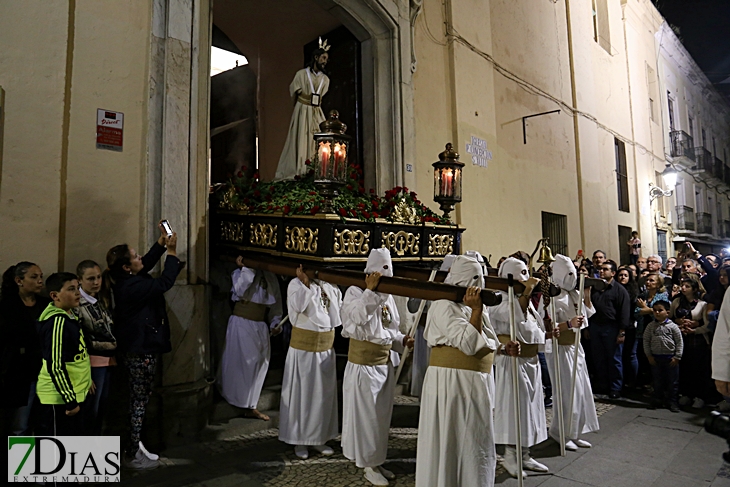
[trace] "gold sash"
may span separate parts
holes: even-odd
[[[335,336],[335,329],[325,332],[319,332],[296,327],[292,327],[290,346],[292,348],[309,352],[323,352],[332,349]]]
[[[265,321],[265,317],[268,306],[260,304],[242,301],[237,301],[234,306],[233,315],[252,321],[262,322]]]
[[[519,357],[526,358],[532,358],[537,356],[539,344],[527,344],[519,341],[520,345],[520,352]],[[508,335],[501,334],[497,336],[501,344],[507,344],[510,340],[510,336]]]
[[[390,358],[390,354],[391,344],[385,345],[381,345],[366,341],[360,341],[351,338],[349,342],[348,361],[355,364],[362,365],[383,365],[387,364]]]
[[[312,95],[305,95],[299,94],[297,98],[297,100],[301,103],[306,105],[313,106],[312,101]]]
[[[494,359],[494,351],[483,349],[473,356],[467,355],[457,348],[445,345],[437,345],[431,349],[429,365],[433,366],[457,369],[474,371],[478,372],[491,373]]]
[[[572,330],[560,331],[560,335],[558,338],[558,344],[565,346],[570,346],[575,344],[575,332]]]

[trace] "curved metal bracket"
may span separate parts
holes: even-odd
[[[660,197],[668,197],[673,194],[673,190],[665,190],[657,186],[652,183],[649,183],[650,189],[650,203]]]

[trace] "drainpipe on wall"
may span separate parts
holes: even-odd
[[[454,147],[456,147],[458,153],[459,142],[458,117],[456,87],[455,56],[455,46],[454,37],[449,35],[453,30],[453,8],[451,0],[445,0],[444,7],[445,32],[448,45],[449,79],[451,86],[451,101],[452,139]],[[457,204],[455,207],[453,223],[458,224],[462,223],[461,204]]]
[[[582,175],[581,158],[579,132],[579,121],[576,115],[577,109],[577,93],[575,77],[575,73],[572,32],[570,10],[570,0],[565,0],[566,19],[570,73],[573,117],[575,146],[577,186],[579,212],[579,216],[581,243],[580,248],[585,248],[584,204],[583,202]]]

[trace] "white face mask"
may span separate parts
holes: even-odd
[[[507,278],[509,274],[512,274],[515,280],[520,281],[526,281],[530,277],[527,266],[525,263],[518,259],[509,256],[502,264],[499,269],[499,277],[503,278]]]
[[[456,285],[466,287],[474,286],[483,287],[483,274],[481,265],[472,257],[462,255],[456,257],[451,265],[449,273],[444,282],[448,284]]]
[[[390,253],[387,249],[380,248],[378,249],[372,249],[368,257],[365,272],[368,274],[378,272],[385,277],[393,277],[393,268]]]
[[[569,291],[575,289],[578,279],[576,268],[571,260],[566,256],[558,254],[555,261],[551,265],[553,273],[553,280],[556,285],[565,290]]]

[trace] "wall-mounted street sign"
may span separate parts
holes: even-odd
[[[466,144],[466,152],[471,155],[473,165],[476,165],[487,168],[488,161],[492,160],[492,152],[487,149],[487,144],[486,140],[471,135],[471,142]]]
[[[123,148],[123,135],[124,113],[101,109],[97,109],[96,148],[122,152]]]

